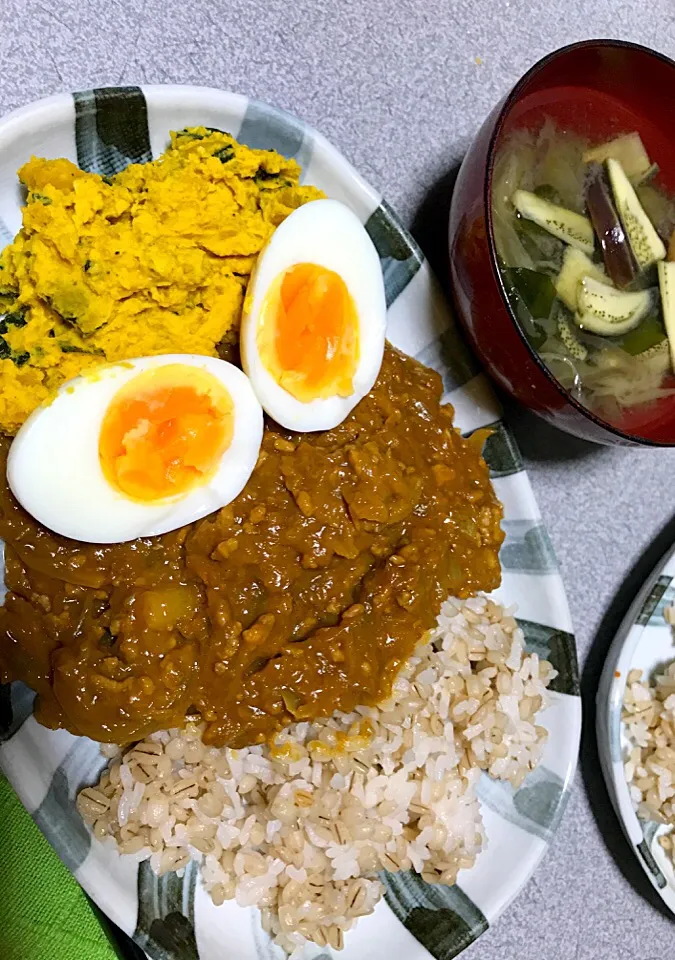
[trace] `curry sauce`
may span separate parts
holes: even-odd
[[[498,586],[501,507],[494,495],[477,438],[464,440],[452,426],[452,408],[442,405],[439,375],[388,347],[377,384],[338,428],[319,434],[292,434],[268,422],[257,466],[242,494],[227,507],[187,528],[160,537],[109,546],[86,545],[51,534],[20,509],[4,483],[0,493],[0,536],[5,540],[8,594],[0,613],[0,673],[3,680],[21,679],[38,691],[37,719],[49,726],[62,726],[101,741],[126,742],[184,722],[185,715],[198,714],[207,722],[205,741],[238,746],[260,741],[287,723],[376,703],[386,697],[399,668],[434,622],[447,595],[463,597]]]

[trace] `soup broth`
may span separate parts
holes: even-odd
[[[673,344],[675,333],[675,244],[670,242],[675,226],[675,202],[659,185],[658,168],[647,153],[638,134],[631,131],[599,144],[548,121],[535,130],[518,129],[509,136],[496,158],[492,194],[493,230],[501,275],[509,300],[526,337],[556,378],[582,404],[607,421],[625,429],[627,417],[646,416],[665,398],[674,395]]]

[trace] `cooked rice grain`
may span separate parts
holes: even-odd
[[[640,670],[632,670],[628,674],[624,699],[622,718],[630,749],[625,759],[624,770],[634,808],[641,819],[671,826],[675,825],[675,661],[652,680],[644,680]],[[672,839],[666,836],[659,839],[663,846],[673,858]],[[667,615],[666,622],[672,623]]]
[[[523,635],[510,611],[482,596],[445,602],[430,641],[419,647],[398,678],[388,702],[318,721],[298,723],[278,734],[269,745],[236,750],[204,746],[199,725],[158,733],[120,753],[107,744],[105,754],[113,759],[97,786],[80,791],[77,807],[98,838],[112,838],[121,851],[149,861],[156,874],[181,869],[192,859],[200,861],[202,880],[216,905],[234,898],[241,906],[259,906],[264,928],[287,953],[298,957],[306,940],[341,950],[344,934],[358,918],[372,912],[384,891],[377,872],[415,869],[430,883],[454,884],[459,870],[471,867],[486,842],[475,788],[481,769],[518,787],[540,759],[548,735],[535,716],[547,703],[546,686],[556,674],[550,664],[524,652]]]

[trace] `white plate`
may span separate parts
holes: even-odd
[[[499,406],[449,315],[447,306],[418,247],[380,196],[324,138],[291,116],[240,96],[206,88],[157,86],[101,90],[52,97],[11,114],[0,125],[0,242],[10,240],[21,223],[21,196],[15,170],[32,155],[69,158],[84,168],[111,175],[132,161],[143,162],[165,150],[170,130],[200,124],[225,129],[250,146],[276,149],[303,164],[303,179],[348,204],[364,222],[380,253],[388,301],[388,337],[396,346],[442,373],[447,400],[455,406],[457,423],[466,433],[492,423],[496,430],[485,447],[497,494],[504,504],[506,540],[501,553],[504,580],[496,596],[507,604],[516,603],[529,647],[550,659],[559,671],[550,707],[541,720],[551,733],[542,764],[517,792],[484,776],[479,790],[489,843],[473,870],[461,874],[455,888],[425,885],[415,875],[385,876],[387,899],[346,938],[344,960],[403,956],[408,960],[453,958],[493,923],[531,876],[560,820],[577,759],[581,714],[575,644],[559,569],[516,445],[500,418]],[[182,876],[154,877],[147,864],[141,866],[92,841],[75,810],[74,798],[80,787],[95,780],[103,764],[95,744],[62,731],[44,730],[31,715],[32,695],[16,684],[11,695],[13,717],[0,750],[0,763],[28,810],[87,892],[109,916],[153,957],[163,960],[221,960],[225,943],[228,960],[278,957],[261,928],[257,912],[229,903],[216,909],[202,888],[194,865]],[[320,955],[318,948],[307,948],[306,957]]]
[[[675,548],[671,548],[646,580],[627,613],[608,653],[597,694],[597,734],[601,764],[610,795],[626,836],[646,875],[666,905],[675,913],[675,876],[672,863],[657,840],[668,828],[638,819],[633,806],[624,772],[624,764],[628,743],[621,717],[627,677],[631,670],[639,669],[647,679],[658,668],[675,659],[675,646],[672,629],[664,620],[663,609],[675,601]]]

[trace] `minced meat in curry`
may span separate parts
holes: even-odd
[[[186,714],[198,712],[207,723],[205,740],[215,744],[243,745],[262,740],[284,724],[380,701],[387,695],[397,671],[433,623],[447,595],[466,596],[498,586],[501,507],[494,495],[477,438],[465,440],[452,428],[452,409],[440,406],[441,384],[435,373],[388,347],[377,385],[340,426],[326,433],[295,435],[268,424],[258,464],[243,493],[225,509],[189,527],[161,537],[108,546],[85,545],[53,535],[21,510],[3,483],[0,493],[0,537],[5,540],[8,595],[0,612],[0,678],[21,679],[38,691],[37,719],[49,726],[61,726],[101,741],[126,742],[183,722]]]

